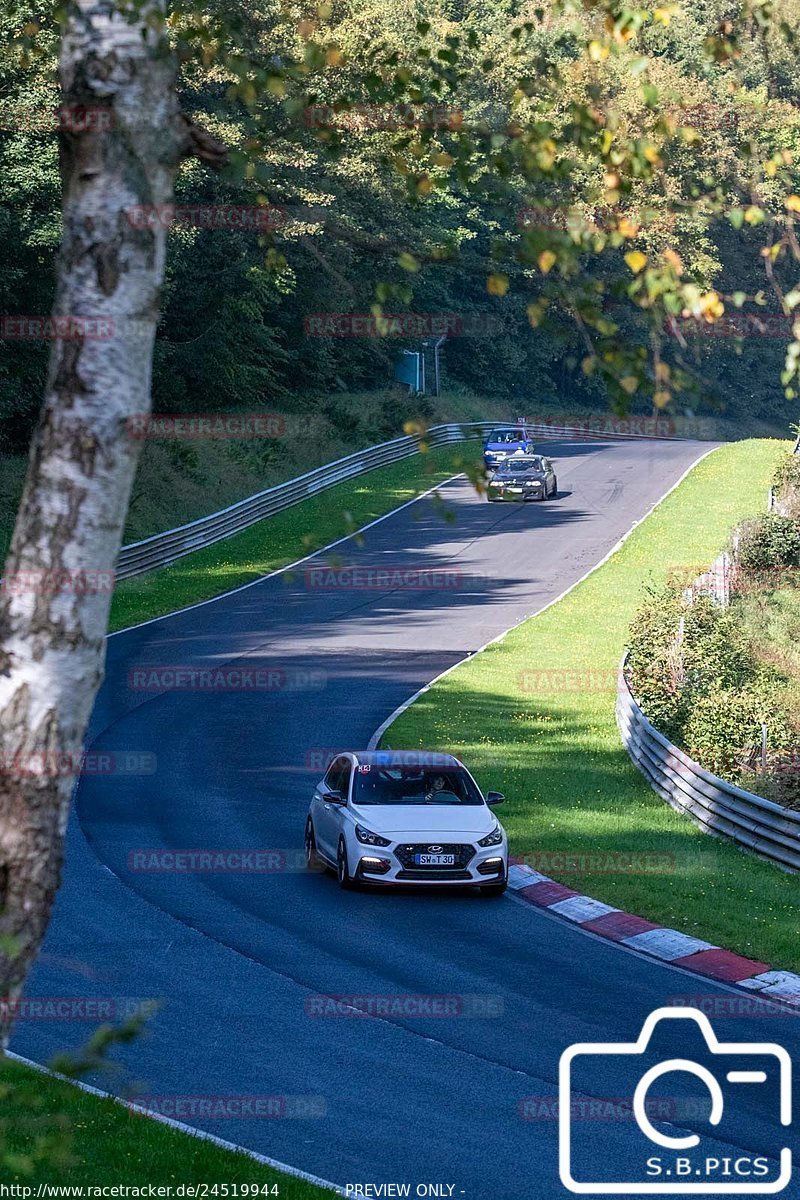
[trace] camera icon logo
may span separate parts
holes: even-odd
[[[752,1085],[772,1085],[772,1092],[758,1091],[758,1122],[762,1125],[765,1099],[781,1127],[792,1122],[792,1061],[785,1048],[775,1043],[719,1041],[707,1016],[695,1008],[659,1008],[647,1018],[635,1043],[581,1043],[570,1046],[561,1056],[559,1071],[559,1163],[561,1183],[572,1193],[587,1195],[760,1195],[781,1193],[792,1178],[792,1151],[787,1145],[760,1155],[736,1149],[736,1139],[728,1140],[723,1120],[733,1107],[742,1120],[742,1098],[749,1114]],[[618,1146],[606,1140],[605,1165],[598,1166],[587,1137],[582,1146],[580,1122],[575,1116],[587,1107],[575,1100],[579,1092],[593,1092],[604,1059],[611,1078],[639,1079],[631,1090],[630,1121]],[[684,1022],[680,1034],[700,1034],[705,1044],[704,1057],[708,1065],[685,1057],[668,1057],[641,1071],[635,1059],[654,1055],[650,1043],[657,1026],[664,1021],[664,1033],[677,1032],[676,1021]],[[649,1093],[655,1083],[667,1076],[679,1077],[684,1095],[668,1106],[666,1120],[662,1101],[655,1107],[660,1129],[653,1122],[654,1103]],[[699,1080],[702,1095],[699,1107],[687,1084],[697,1089]],[[702,1125],[707,1146],[699,1134],[691,1131],[691,1125]],[[737,1095],[738,1107],[730,1101],[739,1084],[746,1089]],[[588,1087],[576,1088],[576,1076],[586,1079]],[[608,1170],[629,1178],[605,1178]]]

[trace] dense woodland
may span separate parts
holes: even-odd
[[[769,34],[753,26],[726,61],[709,62],[708,38],[719,37],[721,5],[698,0],[618,39],[617,54],[586,56],[574,30],[592,15],[564,14],[511,0],[392,0],[334,0],[317,5],[232,1],[220,7],[248,58],[264,64],[256,80],[235,79],[214,38],[215,4],[204,18],[177,15],[206,46],[206,63],[187,62],[182,83],[183,109],[229,149],[216,173],[197,157],[182,168],[177,189],[180,204],[267,204],[281,210],[275,231],[173,228],[154,365],[154,407],[161,412],[245,411],[323,412],[344,437],[359,421],[350,393],[385,389],[401,347],[419,347],[419,337],[318,337],[307,334],[307,317],[327,312],[453,314],[461,324],[444,348],[445,384],[531,410],[597,407],[651,411],[654,391],[669,410],[722,414],[728,431],[786,430],[797,412],[780,379],[789,333],[785,324],[774,336],[664,338],[659,357],[673,368],[668,394],[648,363],[657,313],[643,313],[614,275],[625,254],[672,255],[683,280],[737,298],[744,311],[775,313],[782,307],[767,275],[785,292],[793,280],[760,252],[775,239],[772,224],[751,217],[752,165],[782,153],[780,181],[759,169],[759,204],[782,220],[800,141],[797,65],[785,32],[798,28],[798,0],[784,0]],[[57,107],[55,12],[46,0],[36,16],[34,46],[27,48],[23,6],[12,4],[0,21],[3,45],[0,173],[0,313],[37,315],[50,311],[60,226],[58,136],[44,115]],[[44,341],[0,339],[0,453],[23,452],[40,403],[49,345]],[[627,171],[623,193],[600,171],[593,145],[616,131],[642,143],[642,172]],[[595,370],[612,329],[641,367]],[[396,429],[409,411],[387,394],[384,426]],[[574,297],[575,280],[586,286],[586,310]]]

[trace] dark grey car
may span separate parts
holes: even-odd
[[[487,488],[487,497],[489,501],[522,501],[547,499],[557,494],[557,478],[551,460],[539,455],[514,455],[504,462],[490,479]]]

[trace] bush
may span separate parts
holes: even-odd
[[[742,776],[742,786],[755,793],[784,807],[800,810],[800,774],[795,766],[788,770],[768,766],[766,769],[759,768]]]
[[[645,591],[645,600],[634,616],[629,635],[626,669],[630,687],[646,715],[666,736],[675,739],[680,736],[688,712],[686,697],[682,694],[676,656],[676,633],[684,606],[679,591],[670,587],[647,587]]]
[[[771,512],[745,522],[739,527],[738,534],[737,558],[739,567],[747,573],[758,574],[800,565],[800,521]]]
[[[797,775],[784,772],[779,779],[774,770],[757,772],[762,723],[767,726],[770,759],[796,746],[799,738],[792,720],[786,682],[760,664],[735,608],[722,609],[705,595],[686,600],[680,587],[649,588],[631,624],[627,670],[630,687],[649,720],[664,734],[712,772],[756,791],[756,774],[770,790],[769,795],[791,798],[800,788]]]
[[[795,454],[790,451],[785,451],[780,457],[776,466],[771,483],[775,492],[781,492],[785,487],[800,488],[800,454]]]
[[[673,740],[681,742],[695,698],[712,690],[740,688],[752,679],[756,670],[748,643],[743,640],[732,612],[722,609],[706,596],[698,596],[689,604],[677,588],[647,589],[645,602],[636,613],[630,630],[627,669],[631,687],[644,712],[658,729]]]
[[[772,479],[772,484],[776,509],[781,515],[800,520],[800,454],[795,454],[787,451],[779,461]]]
[[[743,690],[717,689],[695,696],[684,732],[684,744],[688,753],[709,770],[718,775],[741,782],[748,758],[761,747],[762,724],[767,726],[769,750],[789,750],[796,740],[796,735],[785,713],[780,686],[769,682],[761,681]]]

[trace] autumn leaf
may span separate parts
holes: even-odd
[[[622,217],[618,224],[617,229],[623,238],[631,238],[636,236],[639,231],[639,225],[635,222],[626,217]]]
[[[544,250],[539,255],[537,261],[540,270],[545,274],[549,272],[557,260],[556,254],[550,250]]]
[[[419,271],[420,265],[418,261],[413,255],[408,252],[401,252],[398,257],[398,265],[404,270],[411,273],[415,273]]]
[[[487,291],[490,295],[499,296],[505,296],[509,288],[509,279],[505,274],[494,273],[487,278]]]
[[[640,251],[633,250],[627,253],[624,257],[627,265],[634,274],[640,273],[647,263],[647,256]]]

